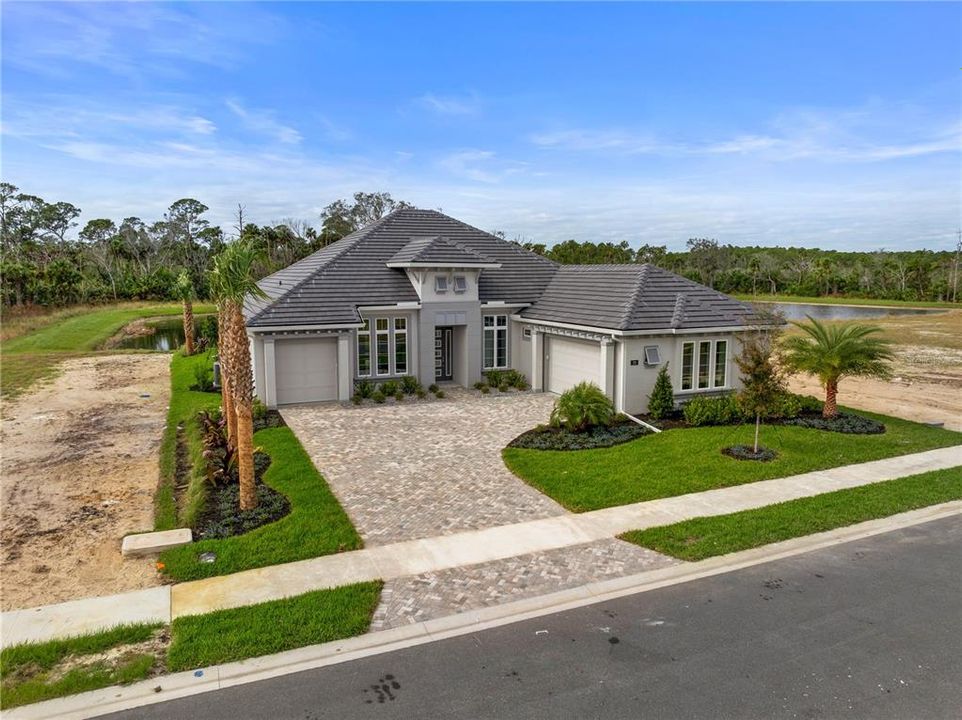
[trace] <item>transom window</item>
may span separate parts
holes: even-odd
[[[363,327],[357,331],[357,373],[359,377],[382,376],[408,373],[407,318],[398,318],[383,318],[363,319]],[[372,359],[372,345],[374,355]]]
[[[681,390],[701,389],[722,388],[727,386],[728,340],[704,340],[696,342],[684,342],[682,348],[681,375]]]
[[[486,315],[483,319],[483,361],[484,369],[499,369],[507,367],[507,315]]]

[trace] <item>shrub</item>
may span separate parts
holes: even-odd
[[[363,398],[359,395],[358,394],[354,394],[351,398],[351,402],[355,405],[359,405],[363,402]]]
[[[483,392],[483,389],[488,387],[487,383],[483,381],[479,381],[473,384],[474,389],[478,390]]]
[[[429,387],[428,390],[431,392],[436,394],[439,390],[439,388],[437,384],[432,383]]]
[[[505,371],[499,370],[489,370],[484,373],[484,375],[489,385],[493,387],[498,387],[504,379]]]
[[[386,398],[385,394],[379,389],[372,392],[371,399],[375,402],[379,404],[383,404]]]
[[[503,393],[507,393],[511,387],[506,381],[502,381],[498,386],[499,392]]]
[[[801,417],[785,420],[783,424],[848,434],[881,434],[885,432],[885,425],[873,419],[849,413],[838,413],[834,418],[814,417]]]
[[[436,398],[441,399],[445,398],[445,394],[443,390],[439,389],[437,390],[436,390],[434,394],[435,394]]]
[[[213,366],[206,360],[199,362],[193,366],[194,383],[190,389],[201,392],[209,392],[213,390]]]
[[[674,411],[674,397],[671,382],[668,371],[668,364],[666,363],[660,370],[648,402],[648,410],[649,414],[653,419],[658,420],[668,416]]]
[[[268,408],[259,400],[261,399],[255,397],[252,404],[251,412],[253,421],[263,421],[268,416]]]
[[[211,486],[216,488],[230,483],[235,480],[236,466],[236,455],[234,450],[229,446],[227,438],[227,425],[226,421],[219,412],[200,411],[197,416],[202,435],[203,451],[206,479]]]
[[[528,385],[527,381],[524,375],[518,371],[513,369],[505,371],[502,380],[508,384],[511,387],[521,390],[527,389]]]
[[[582,382],[566,391],[556,401],[551,414],[551,424],[557,427],[563,426],[575,432],[581,432],[593,426],[609,425],[614,415],[614,408],[610,399],[594,383]]]
[[[420,385],[417,379],[414,376],[406,375],[400,378],[400,384],[401,388],[405,394],[411,395],[415,394]]]
[[[357,381],[355,385],[355,395],[360,397],[362,399],[367,399],[371,398],[376,388],[370,380],[363,379]]]
[[[394,398],[397,402],[401,402],[403,401],[405,396],[405,392],[403,390],[399,389],[394,394]]]
[[[577,450],[609,447],[630,441],[648,434],[645,428],[629,421],[605,426],[595,426],[583,432],[572,432],[565,428],[555,428],[548,426],[540,426],[517,437],[509,443],[509,447],[543,450]]]
[[[485,395],[490,393],[490,388],[491,387],[486,384],[481,384],[480,390],[482,394],[486,394]]]
[[[694,427],[712,425],[725,425],[740,421],[742,417],[736,397],[730,394],[718,397],[710,397],[696,396],[686,403],[683,409],[684,417],[687,424]]]
[[[394,396],[399,390],[399,383],[394,380],[386,380],[379,386],[379,390],[386,396]]]
[[[418,388],[415,392],[417,398],[420,399],[424,399],[427,395],[427,393],[423,388],[419,387]]]

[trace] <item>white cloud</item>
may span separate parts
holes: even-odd
[[[523,171],[525,164],[515,161],[507,161],[500,159],[493,151],[474,149],[466,149],[450,153],[440,158],[437,164],[443,170],[459,179],[464,179],[484,183],[498,183],[510,176],[515,175]]]
[[[481,102],[476,94],[461,96],[440,96],[432,93],[428,93],[417,99],[416,103],[440,115],[451,115],[455,116],[474,115],[479,113],[481,108]]]
[[[255,132],[272,137],[279,142],[287,144],[296,144],[301,142],[303,138],[300,132],[292,127],[283,124],[276,120],[274,111],[265,110],[253,110],[245,108],[238,100],[228,99],[225,104],[243,123],[247,128]]]

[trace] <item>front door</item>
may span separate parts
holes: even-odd
[[[452,356],[453,346],[453,327],[435,327],[435,377],[436,381],[450,381],[453,377],[453,360]]]

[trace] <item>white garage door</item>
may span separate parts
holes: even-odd
[[[578,340],[557,336],[548,336],[546,346],[548,391],[556,393],[560,393],[581,382],[586,381],[599,384],[600,366],[600,343]]]
[[[337,399],[337,339],[278,339],[275,343],[276,387],[278,404],[332,400]]]

